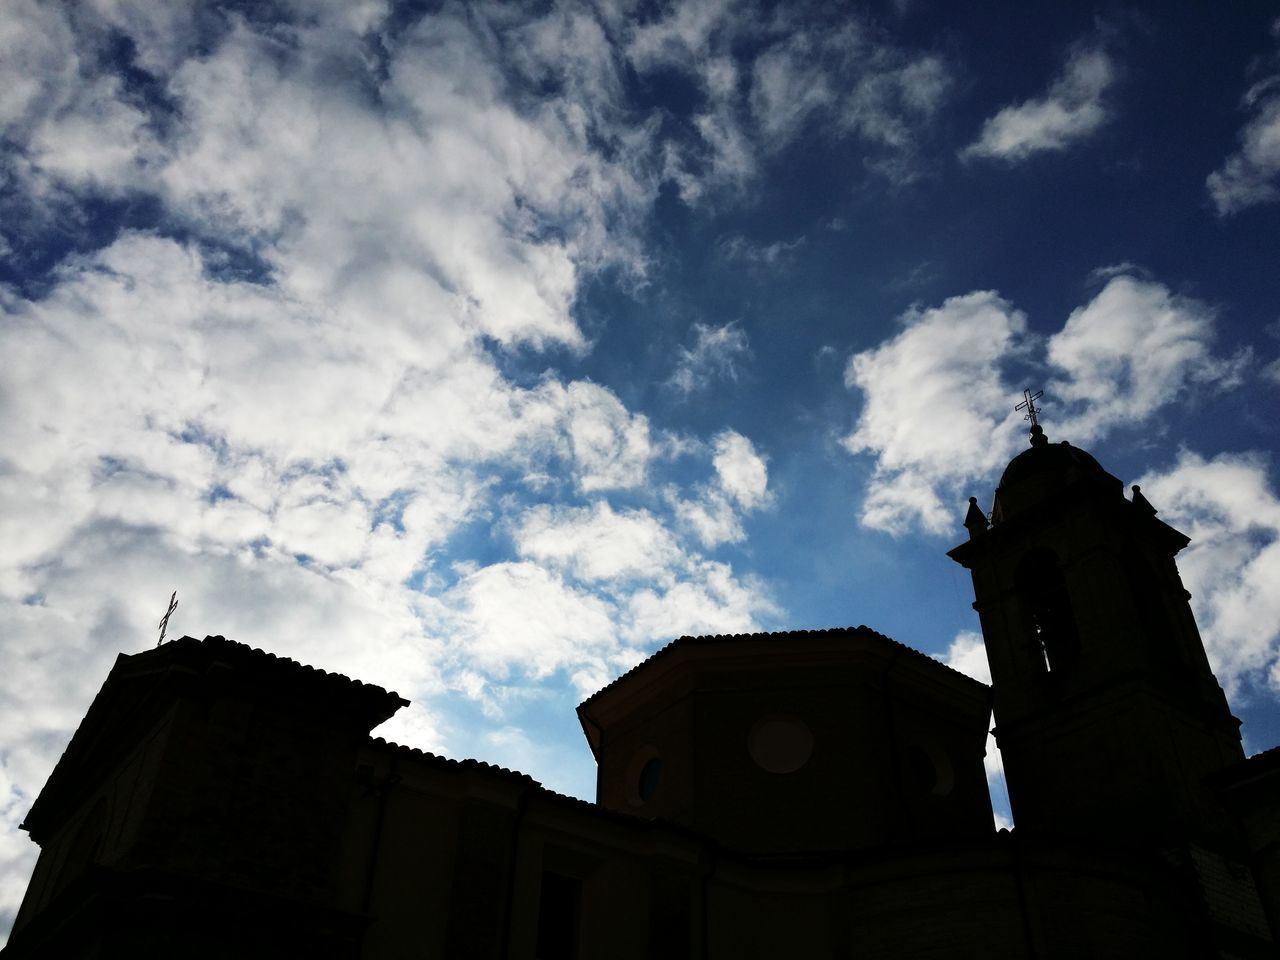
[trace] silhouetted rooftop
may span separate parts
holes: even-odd
[[[941,668],[971,683],[986,686],[979,681],[922,652],[863,625],[847,627],[724,635],[696,636],[682,636],[672,641],[582,701],[578,708],[583,707],[651,665],[678,650],[691,647],[721,644],[777,641],[791,638],[800,639],[825,638],[859,640],[873,639]]]
[[[271,690],[272,698],[283,702],[292,695],[323,699],[326,709],[335,710],[341,705],[370,730],[409,702],[394,692],[217,636],[208,636],[201,640],[186,636],[135,654],[119,654],[104,684],[54,767],[45,786],[21,825],[35,836],[48,809],[56,807],[67,791],[74,792],[75,768],[94,764],[97,744],[117,728],[142,723],[155,711],[152,705],[160,687],[151,687],[146,696],[139,697],[132,688],[135,678],[162,676],[166,681],[181,682],[195,678],[217,678],[232,673],[224,668],[231,667],[240,682],[253,682]]]
[[[1092,455],[1066,441],[1051,444],[1038,424],[1031,428],[1030,447],[1013,457],[1003,473],[996,491],[992,511],[992,522],[997,523],[1068,487],[1081,483],[1089,486],[1112,487],[1118,492],[1122,492],[1121,482],[1106,471]]]
[[[1074,473],[1082,475],[1091,473],[1106,474],[1098,461],[1088,452],[1065,441],[1053,443],[1044,438],[1042,429],[1037,426],[1033,431],[1032,445],[1011,460],[1001,477],[999,487],[1004,487],[1038,479],[1047,474],[1059,475]]]

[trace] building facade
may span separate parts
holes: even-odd
[[[134,656],[121,655],[23,825],[42,851],[4,957],[660,958],[843,957],[1276,957],[1280,923],[1280,749],[1244,759],[1237,724],[1210,669],[1173,559],[1188,539],[1162,522],[1136,487],[1131,497],[1092,457],[1033,428],[1031,446],[1007,467],[988,516],[971,500],[966,541],[949,554],[971,572],[993,679],[990,688],[868,628],[678,639],[582,703],[577,713],[598,766],[596,803],[560,796],[524,775],[472,760],[453,761],[369,737],[370,731],[406,703],[395,694],[215,637],[182,639]],[[1017,829],[995,831],[982,761],[993,712]]]

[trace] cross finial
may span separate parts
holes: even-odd
[[[1026,410],[1025,419],[1030,421],[1033,428],[1038,426],[1038,415],[1040,408],[1036,407],[1034,401],[1043,396],[1043,390],[1037,391],[1033,394],[1031,390],[1028,388],[1024,390],[1024,401],[1015,406],[1015,410]]]
[[[160,632],[157,647],[163,643],[169,620],[178,605],[176,598],[176,589],[171,596],[168,607],[165,614],[160,621],[158,626]]]

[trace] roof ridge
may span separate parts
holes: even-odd
[[[664,644],[648,656],[581,701],[579,707],[591,702],[657,658],[678,645],[770,639],[802,636],[806,637],[838,634],[870,636],[887,642],[967,679],[973,682],[982,683],[939,659],[863,624],[855,626],[798,629],[744,633],[703,635],[682,635]]]
[[[429,751],[388,740],[380,736],[376,737],[370,736],[367,743],[372,746],[389,749],[394,752],[409,755],[426,760],[436,765],[469,769],[475,769],[527,783],[545,790],[540,781],[525,773],[473,758],[452,758]]]
[[[398,693],[373,683],[364,681],[337,671],[331,671],[239,641],[229,639],[222,635],[207,635],[201,640],[185,635],[162,646],[132,656],[146,656],[173,644],[194,644],[197,649],[209,649],[221,647],[241,656],[270,661],[278,667],[302,672],[310,676],[333,679],[362,688],[380,692],[399,697]]]

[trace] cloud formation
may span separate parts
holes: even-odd
[[[1018,163],[1040,152],[1062,150],[1096,132],[1111,117],[1104,97],[1116,78],[1116,67],[1110,54],[1100,46],[1080,45],[1071,51],[1060,73],[1054,80],[1044,96],[1005,107],[985,122],[977,140],[961,152],[962,159],[983,158]]]
[[[718,327],[695,322],[692,327],[693,342],[689,347],[679,346],[676,365],[665,385],[679,395],[686,396],[708,389],[718,379],[737,381],[741,367],[751,359],[748,337],[740,327],[731,322]]]
[[[702,99],[685,120],[698,135],[697,143],[667,143],[664,173],[678,184],[685,199],[695,203],[722,190],[741,190],[753,181],[765,156],[781,151],[809,133],[863,144],[866,169],[897,183],[915,180],[923,163],[918,146],[927,136],[929,123],[949,96],[952,84],[950,68],[941,57],[892,44],[866,20],[843,9],[838,17],[806,5],[781,10],[760,3],[721,1],[672,5],[664,16],[630,29],[626,52],[641,75],[666,69],[678,71],[696,81]]]
[[[943,502],[937,487],[990,472],[1008,459],[1016,415],[1008,409],[1009,388],[1001,374],[1000,362],[1019,351],[1026,328],[1026,317],[992,291],[979,291],[946,300],[940,307],[909,311],[900,318],[901,331],[880,346],[853,355],[846,366],[845,385],[862,392],[863,406],[854,430],[842,442],[852,454],[869,453],[875,457],[875,470],[860,518],[865,526],[899,534],[916,525],[938,534],[954,528],[954,508]]]
[[[1280,72],[1273,72],[1250,86],[1242,98],[1241,107],[1250,117],[1239,133],[1240,148],[1225,159],[1222,165],[1208,176],[1206,186],[1218,215],[1226,216],[1255,205],[1276,202],[1280,197]],[[1280,40],[1280,18],[1271,25],[1272,36]],[[1279,51],[1270,59],[1273,70],[1280,59]]]
[[[414,702],[381,732],[426,748],[517,762],[554,787],[587,796],[587,760],[568,741],[540,737],[546,717],[633,664],[668,637],[780,626],[775,591],[749,565],[779,569],[805,545],[752,541],[791,524],[771,472],[796,479],[820,459],[782,382],[829,378],[836,368],[794,366],[822,343],[850,343],[847,383],[866,401],[844,443],[873,468],[860,508],[864,524],[896,533],[956,530],[965,498],[1019,445],[1015,372],[1038,368],[1075,440],[1102,436],[1247,375],[1247,359],[1215,348],[1216,311],[1124,266],[1052,336],[1032,334],[1019,306],[984,288],[909,311],[885,343],[873,344],[832,305],[838,284],[919,264],[918,237],[903,183],[955,173],[946,116],[964,43],[925,49],[850,6],[724,0],[656,5],[342,2],[245,4],[11,0],[0,23],[0,254],[0,484],[0,633],[5,639],[0,712],[0,931],[7,926],[35,849],[14,830],[118,651],[147,648],[171,590],[182,599],[169,635],[219,633],[393,688]],[[642,405],[661,385],[679,398],[746,378],[772,313],[761,289],[712,291],[726,311],[689,328],[664,369],[613,364],[601,344],[639,342],[642,331],[598,339],[602,324],[638,322],[653,303],[679,303],[750,270],[796,301],[795,349],[767,358],[780,372],[722,422],[715,402]],[[1007,156],[1072,143],[1107,107],[1114,61],[1089,63],[1083,47],[1043,98],[1008,108]],[[1264,676],[1272,656],[1227,638],[1216,656],[1240,677]],[[1269,610],[1244,594],[1212,614],[1221,637],[1242,636],[1233,624]],[[1231,514],[1219,537],[1225,551],[1239,534],[1260,551],[1271,530]],[[715,247],[697,279],[668,269],[692,242]],[[894,617],[890,592],[866,599],[870,616]],[[1259,87],[1249,123],[1264,115],[1271,88]],[[613,297],[632,297],[641,309],[610,312]],[[930,253],[939,281],[953,264]],[[1230,598],[1226,580],[1199,592]]]
[[[992,291],[979,291],[946,300],[940,307],[912,310],[900,317],[901,331],[882,345],[852,355],[845,371],[846,386],[860,391],[864,402],[855,428],[842,442],[851,453],[873,455],[875,468],[860,516],[863,525],[899,535],[915,527],[939,534],[954,529],[969,485],[994,475],[1016,451],[1022,416],[1009,401],[1022,390],[1008,373],[1011,363],[1040,365],[1049,378],[1044,391],[1055,404],[1055,432],[1082,444],[1096,440],[1116,429],[1143,422],[1196,389],[1218,391],[1238,386],[1251,358],[1247,351],[1225,357],[1214,351],[1215,313],[1206,303],[1175,294],[1160,282],[1115,272],[1089,303],[1071,312],[1062,329],[1042,342],[1029,333],[1026,316]]]
[[[1218,391],[1238,386],[1250,357],[1246,351],[1227,358],[1215,355],[1212,345],[1216,335],[1214,310],[1202,302],[1173,293],[1161,284],[1124,274],[1112,277],[1090,303],[1071,312],[1062,330],[1049,337],[1046,357],[1051,367],[1062,373],[1049,382],[1047,390],[1076,413],[1061,423],[1060,432],[1088,439],[1099,437],[1120,424],[1137,424],[1199,384]]]
[[[742,542],[746,535],[742,522],[742,514],[765,507],[770,503],[767,488],[767,464],[748,439],[732,430],[726,430],[716,437],[713,444],[715,480],[696,486],[692,497],[685,497],[673,488],[668,488],[667,497],[682,527],[693,535],[704,547],[713,548],[722,544]]]
[[[1146,473],[1139,481],[1144,495],[1159,509],[1161,518],[1191,537],[1191,544],[1178,555],[1178,567],[1192,597],[1191,601],[1213,669],[1234,698],[1247,684],[1280,692],[1280,598],[1273,586],[1280,581],[1280,498],[1269,482],[1266,462],[1255,454],[1224,454],[1208,459],[1184,450],[1171,467]]]
[[[767,503],[767,468],[746,438],[724,432],[676,444],[606,386],[521,362],[550,350],[575,358],[591,348],[574,316],[582,282],[606,269],[639,280],[647,268],[638,236],[660,184],[663,151],[657,130],[620,99],[623,62],[596,15],[576,8],[518,16],[453,8],[392,22],[384,5],[312,5],[285,24],[259,13],[152,4],[46,5],[19,1],[0,28],[4,246],[19,255],[71,230],[70,253],[26,288],[0,288],[0,538],[0,618],[7,644],[0,694],[2,820],[0,918],[11,914],[35,850],[15,829],[118,651],[144,649],[171,590],[182,600],[169,634],[219,633],[395,689],[416,703],[386,731],[439,751],[455,742],[440,697],[459,696],[484,704],[500,725],[506,689],[557,673],[581,693],[600,685],[673,633],[753,630],[777,613],[764,586],[706,550],[743,536],[742,515]],[[144,227],[95,220],[114,203],[155,212]],[[681,511],[687,502],[715,515],[719,531],[692,530]]]

